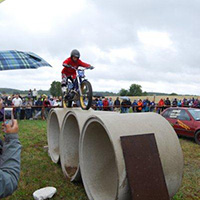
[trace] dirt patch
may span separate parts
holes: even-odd
[[[65,166],[65,168],[69,176],[70,177],[71,177],[76,173],[77,169],[77,167],[73,167]]]

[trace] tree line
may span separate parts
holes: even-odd
[[[163,95],[178,95],[175,93],[168,94],[164,93],[155,93],[153,92],[149,93],[145,91],[142,90],[142,86],[138,84],[131,84],[129,88],[130,89],[126,89],[122,88],[118,93],[108,92],[109,91],[104,92],[100,92],[103,96],[142,96]],[[50,90],[50,94],[53,96],[61,96],[62,94],[61,87],[61,83],[58,81],[54,81],[51,83]],[[94,94],[99,92],[93,92]]]
[[[100,92],[104,95],[102,96],[118,96],[116,95],[123,96],[143,96],[147,95],[147,92],[143,92],[142,90],[142,86],[137,84],[132,84],[128,90],[122,88],[118,93],[108,92]],[[54,81],[51,83],[50,92],[52,96],[61,96],[62,92],[61,91],[61,83],[58,81]]]

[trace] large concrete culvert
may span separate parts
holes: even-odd
[[[181,184],[183,169],[183,160],[182,151],[176,134],[170,124],[160,115],[152,113],[145,113],[137,114],[114,115],[111,117],[104,115],[91,117],[85,124],[81,138],[80,145],[80,165],[84,186],[89,199],[102,200],[102,199],[113,200],[117,199],[120,200],[131,200],[130,196],[128,184],[126,176],[125,165],[120,140],[120,136],[135,135],[154,133],[156,140],[167,187],[170,197],[174,196]]]
[[[60,137],[60,157],[63,174],[72,181],[79,181],[81,178],[79,167],[79,144],[80,132],[81,128],[79,123],[78,118],[74,111],[73,112],[69,112],[65,117],[64,119]],[[80,118],[80,113],[79,116]]]
[[[95,111],[91,109],[86,111],[79,108],[73,108],[73,110],[72,110],[66,114],[63,120],[62,128],[61,130],[59,146],[60,146],[60,158],[62,169],[63,172],[66,177],[72,181],[79,181],[81,180],[81,176],[79,164],[79,145],[81,133],[85,122],[90,116],[97,115],[104,115],[117,114],[113,112],[109,112]]]
[[[47,124],[47,136],[49,152],[51,159],[54,163],[57,163],[59,160],[60,155],[59,150],[59,138],[62,124],[63,120],[64,117],[66,113],[70,111],[69,109],[57,108],[53,109],[51,109],[51,110],[48,117]]]

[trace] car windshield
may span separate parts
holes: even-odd
[[[196,121],[200,121],[200,109],[190,109],[188,110],[189,112]]]

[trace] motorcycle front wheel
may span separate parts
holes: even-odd
[[[80,96],[80,105],[83,110],[87,110],[91,107],[92,103],[92,95],[93,97],[92,87],[90,83],[90,82],[85,80],[85,82],[84,80],[81,84],[81,90],[82,96]]]

